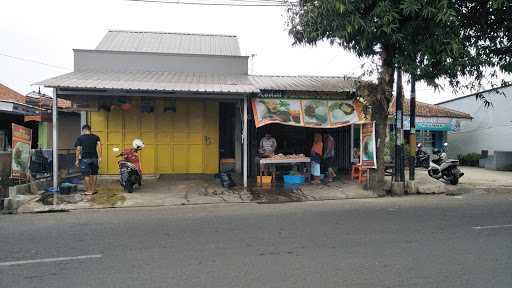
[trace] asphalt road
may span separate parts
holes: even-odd
[[[472,193],[458,197],[440,196],[428,197],[422,196],[414,197],[259,205],[255,204],[141,209],[115,209],[46,214],[0,216],[0,287],[276,287],[512,287],[512,193]]]

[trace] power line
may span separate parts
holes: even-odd
[[[219,0],[221,1],[210,0],[209,2],[215,3],[218,2],[235,2],[235,4],[241,4],[237,2],[246,3],[250,3],[269,4],[285,4],[289,1],[281,0]],[[192,1],[195,2],[204,2],[202,1],[196,0],[198,1]]]
[[[29,62],[33,63],[50,67],[65,70],[72,70],[72,69],[61,66],[50,64],[42,62],[35,60],[19,57],[6,54],[0,52],[0,56],[2,56],[14,59],[21,61]]]
[[[218,6],[241,7],[283,7],[288,5],[284,2],[267,2],[270,4],[266,4],[262,2],[253,2],[254,4],[249,3],[247,4],[237,3],[237,1],[233,1],[228,1],[224,3],[216,2],[202,2],[192,1],[188,2],[174,1],[152,0],[126,0],[124,1],[137,2],[151,3],[168,4],[187,5],[210,6]],[[245,2],[243,1],[238,1],[239,2]],[[226,3],[231,2],[233,3]]]

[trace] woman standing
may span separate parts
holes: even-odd
[[[330,135],[326,133],[324,135],[323,143],[324,149],[324,153],[323,157],[327,172],[327,181],[331,183],[336,176],[336,174],[334,169],[335,163],[335,142],[334,138]]]
[[[314,138],[314,142],[311,149],[311,167],[313,179],[312,183],[315,184],[319,184],[320,182],[320,163],[322,158],[323,152],[323,145],[322,138],[321,134],[317,133],[315,133]]]

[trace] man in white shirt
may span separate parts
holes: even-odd
[[[259,152],[265,157],[269,157],[273,156],[277,147],[277,143],[270,133],[266,133],[264,137],[260,140]]]

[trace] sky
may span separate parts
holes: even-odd
[[[108,29],[221,34],[238,35],[243,55],[255,55],[250,62],[250,74],[287,75],[359,76],[364,72],[361,66],[365,61],[338,47],[332,47],[327,43],[321,43],[315,47],[296,47],[287,32],[286,21],[286,10],[282,7],[227,7],[197,6],[131,2],[123,0],[0,0],[0,9],[2,16],[0,20],[0,83],[24,94],[39,88],[31,84],[42,80],[72,71],[73,63],[73,49],[94,49]],[[461,95],[456,95],[449,89],[437,91],[419,82],[417,86],[417,96],[420,101],[435,103]],[[32,61],[48,64],[42,65]],[[15,59],[11,57],[21,58],[26,60]]]

